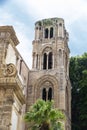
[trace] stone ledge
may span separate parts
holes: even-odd
[[[23,86],[21,82],[18,77],[3,77],[5,78],[0,78],[0,88],[9,89],[10,88],[11,90],[12,88],[15,94],[23,105],[25,102],[25,97],[23,93],[23,89],[22,91],[23,87]]]
[[[11,85],[16,83],[15,78],[11,77],[5,77],[7,78],[4,77],[2,78],[0,78],[0,86],[3,85]]]

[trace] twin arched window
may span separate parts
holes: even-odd
[[[51,27],[50,30],[47,28],[45,30],[45,38],[52,38],[53,36],[53,27]]]
[[[52,52],[47,53],[49,54],[45,53],[44,52],[43,59],[43,69],[52,69],[52,63],[53,65],[52,61],[53,63],[52,58]]]

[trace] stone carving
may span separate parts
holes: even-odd
[[[10,77],[15,77],[17,73],[17,72],[16,68],[14,64],[11,63],[6,66],[5,74],[6,78],[7,76]]]

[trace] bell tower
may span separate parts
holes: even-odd
[[[32,54],[33,60],[32,65],[32,69],[30,73],[29,83],[28,94],[28,98],[27,106],[29,106],[33,104],[37,99],[41,98],[46,101],[47,100],[51,100],[53,99],[55,103],[55,107],[62,110],[65,113],[66,117],[65,130],[70,130],[71,128],[70,120],[71,116],[71,96],[69,74],[69,55],[70,51],[68,45],[68,41],[69,37],[67,32],[65,28],[64,20],[61,18],[51,18],[47,19],[44,19],[35,23],[35,38],[33,42],[32,41],[33,46],[33,50]]]

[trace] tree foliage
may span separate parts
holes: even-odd
[[[64,115],[60,110],[56,109],[53,108],[53,101],[46,101],[46,102],[43,100],[39,99],[35,104],[32,104],[34,105],[30,107],[29,111],[25,114],[24,118],[25,122],[29,122],[28,123],[29,128],[31,128],[31,130],[63,130],[63,127],[61,121],[64,120]]]
[[[71,57],[70,62],[70,78],[72,86],[72,130],[86,130],[87,128],[87,53],[85,53],[81,56]]]

